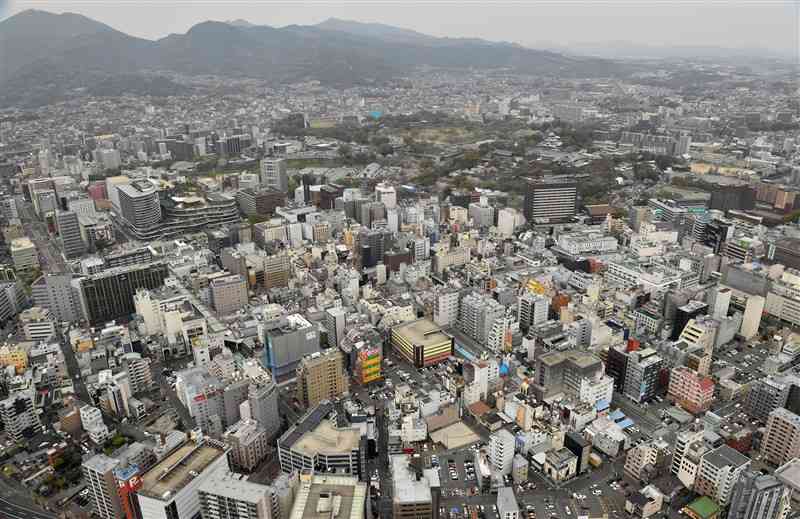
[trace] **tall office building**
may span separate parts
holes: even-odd
[[[71,259],[78,258],[86,252],[86,245],[82,236],[77,214],[69,211],[60,211],[56,213],[56,221],[62,247],[64,254],[67,259]]]
[[[85,317],[93,326],[122,318],[126,318],[135,312],[134,295],[139,288],[154,289],[162,286],[164,281],[168,275],[168,269],[165,263],[159,262],[149,263],[111,269],[79,279],[78,287],[81,305]]]
[[[763,436],[761,444],[761,452],[765,461],[774,465],[779,466],[794,458],[800,457],[800,416],[783,408],[777,408],[770,413],[767,420],[766,431]]]
[[[78,281],[70,274],[43,274],[31,284],[31,294],[36,305],[48,309],[57,321],[64,321],[75,322],[83,318],[77,287]]]
[[[137,239],[146,239],[148,231],[159,225],[162,219],[162,212],[158,192],[151,182],[144,180],[135,180],[128,184],[122,184],[117,187],[117,194],[119,201],[119,215],[129,232]]]
[[[433,519],[438,516],[439,490],[439,476],[435,473],[437,469],[424,469],[421,462],[421,458],[410,458],[406,455],[391,455],[390,460],[393,487],[392,498],[392,517],[411,519]]]
[[[434,322],[438,325],[444,327],[454,326],[457,322],[459,309],[459,299],[460,295],[458,290],[454,288],[449,288],[437,292],[435,296],[434,307]]]
[[[297,399],[305,408],[314,407],[324,400],[333,400],[349,391],[349,382],[344,366],[344,358],[342,352],[337,348],[331,348],[303,358],[297,369]]]
[[[340,345],[345,333],[346,319],[346,312],[340,307],[333,307],[326,310],[326,320],[325,324],[327,330],[328,346],[333,348]]]
[[[659,374],[663,365],[663,360],[653,349],[647,348],[642,350],[630,352],[629,351],[624,380],[624,394],[630,397],[635,401],[640,403],[647,402],[655,397],[659,386]]]
[[[35,408],[34,407],[34,392],[32,388],[29,390],[24,390],[13,393],[4,400],[0,401],[0,419],[5,429],[6,434],[16,442],[23,442],[27,439],[41,432],[42,426]]]
[[[264,323],[265,334],[264,341],[266,345],[264,349],[264,364],[271,372],[275,380],[279,383],[296,375],[296,368],[302,358],[307,355],[320,351],[320,334],[316,327],[299,314],[294,314]]]
[[[788,511],[790,489],[773,475],[756,472],[749,470],[741,474],[733,489],[727,519],[783,519]]]
[[[242,419],[231,426],[226,430],[222,438],[226,445],[231,448],[230,455],[231,462],[236,468],[249,472],[254,470],[266,457],[270,449],[269,442],[269,437],[264,429],[257,421],[250,419]]]
[[[278,386],[272,381],[271,377],[267,380],[260,380],[252,382],[248,389],[248,401],[250,409],[250,417],[258,422],[261,427],[265,430],[269,438],[273,437],[278,431],[281,425],[281,417],[279,409],[278,396]]]
[[[284,193],[288,192],[288,185],[287,166],[284,159],[277,158],[266,158],[261,160],[260,165],[260,179],[262,187],[268,187]]]
[[[273,515],[272,489],[268,486],[248,481],[242,475],[220,470],[207,479],[198,489],[201,509],[201,515],[203,519],[282,519]]]
[[[499,472],[504,475],[510,474],[514,457],[516,441],[514,435],[506,429],[500,429],[491,435],[489,441],[489,454],[492,465]]]
[[[234,274],[213,279],[209,286],[210,298],[212,306],[217,313],[222,316],[231,314],[236,312],[243,308],[248,303],[249,299],[247,281],[244,276],[238,274]]]
[[[569,221],[577,214],[577,185],[573,178],[565,177],[546,177],[542,179],[529,179],[524,202],[524,214],[529,223],[534,224],[538,222],[551,223]]]
[[[186,442],[176,448],[141,475],[139,487],[136,491],[136,498],[142,519],[195,519],[201,516],[201,506],[200,489],[221,470],[229,470],[227,448],[224,444],[211,439],[197,438]]]
[[[546,296],[529,292],[525,292],[519,299],[518,304],[518,320],[520,324],[520,329],[525,332],[532,327],[538,326],[548,320],[550,301]]]
[[[710,497],[721,506],[726,506],[730,501],[734,486],[741,474],[750,467],[751,459],[727,445],[723,445],[702,455],[695,480],[694,488],[697,493]]]
[[[462,298],[459,311],[458,324],[459,329],[476,341],[482,345],[486,345],[489,337],[489,334],[496,320],[505,317],[505,307],[488,295],[484,295],[474,292]]]
[[[97,454],[82,463],[82,470],[92,501],[94,512],[103,519],[117,519],[122,517],[122,508],[114,471],[121,462],[117,459],[101,454]]]

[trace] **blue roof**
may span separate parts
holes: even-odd
[[[609,418],[610,418],[615,421],[615,422],[625,418],[625,415],[621,410],[617,409],[610,413]]]
[[[618,421],[618,425],[623,429],[626,429],[634,425],[634,422],[629,418],[625,418],[625,419],[619,422]]]
[[[602,399],[603,400],[599,400],[596,404],[596,410],[598,411],[602,411],[606,410],[610,407],[610,403],[608,400]]]

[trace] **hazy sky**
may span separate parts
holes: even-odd
[[[531,45],[547,42],[562,45],[590,42],[625,41],[655,45],[706,45],[736,48],[756,48],[795,53],[800,46],[799,22],[800,0],[549,0],[545,1],[529,0],[504,1],[488,0],[346,0],[342,1],[266,0],[0,0],[0,17],[5,17],[28,8],[81,13],[133,35],[153,39],[175,32],[184,32],[194,24],[207,20],[245,19],[253,23],[280,26],[291,24],[313,24],[330,17],[391,24],[438,36],[465,36],[508,41]]]

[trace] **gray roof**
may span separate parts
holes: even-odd
[[[511,512],[518,511],[519,509],[513,490],[509,487],[502,487],[498,489],[497,498],[497,507],[501,517],[505,516],[506,513]]]
[[[732,448],[726,445],[724,445],[706,454],[703,459],[719,469],[727,466],[738,467],[746,465],[750,463],[751,459]]]

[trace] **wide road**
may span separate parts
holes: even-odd
[[[36,247],[40,257],[41,271],[51,273],[64,273],[69,271],[69,270],[56,244],[56,240],[51,237],[46,225],[43,221],[39,219],[33,208],[32,204],[24,200],[23,196],[17,196],[17,206],[19,210],[19,214],[25,234],[29,237]]]
[[[7,499],[3,497],[4,498],[0,498],[0,519],[57,519],[56,515],[52,513],[26,505],[20,504],[12,500]]]

